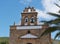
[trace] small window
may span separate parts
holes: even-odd
[[[30,33],[30,30],[28,30],[28,33]]]

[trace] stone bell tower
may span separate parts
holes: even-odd
[[[27,7],[29,8],[25,8],[21,14],[22,18],[21,25],[37,25],[37,13],[34,8],[35,7]]]

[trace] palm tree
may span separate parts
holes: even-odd
[[[56,32],[55,40],[56,38],[56,37],[60,37],[60,16],[59,14],[47,12],[49,13],[46,13],[57,17],[56,19],[50,21],[46,21],[45,24],[51,25],[52,24],[56,24],[53,26],[49,26],[49,28],[48,28],[42,33],[40,37],[44,35],[45,34],[47,34],[55,31],[58,30],[59,32],[57,34]],[[56,6],[60,8],[60,6],[58,4],[54,3]],[[59,12],[60,14],[60,9]]]

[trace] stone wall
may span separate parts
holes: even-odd
[[[39,37],[41,34],[45,29],[44,28],[40,29],[33,29],[29,30],[29,29],[25,30],[27,29],[23,30],[22,29],[20,30],[14,29],[17,27],[15,26],[16,27],[12,26],[10,29],[10,44],[26,44],[30,42],[30,43],[35,44],[47,44],[51,43],[51,38],[50,34],[49,34],[45,36],[45,35],[40,38]],[[32,34],[38,37],[38,38],[33,39],[35,38],[26,38],[28,39],[25,38],[21,39],[20,37],[24,35],[28,34],[28,30],[30,31],[30,34]]]

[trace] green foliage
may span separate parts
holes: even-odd
[[[9,44],[9,38],[7,37],[0,37],[0,44]]]
[[[6,42],[0,42],[0,44],[6,44]]]

